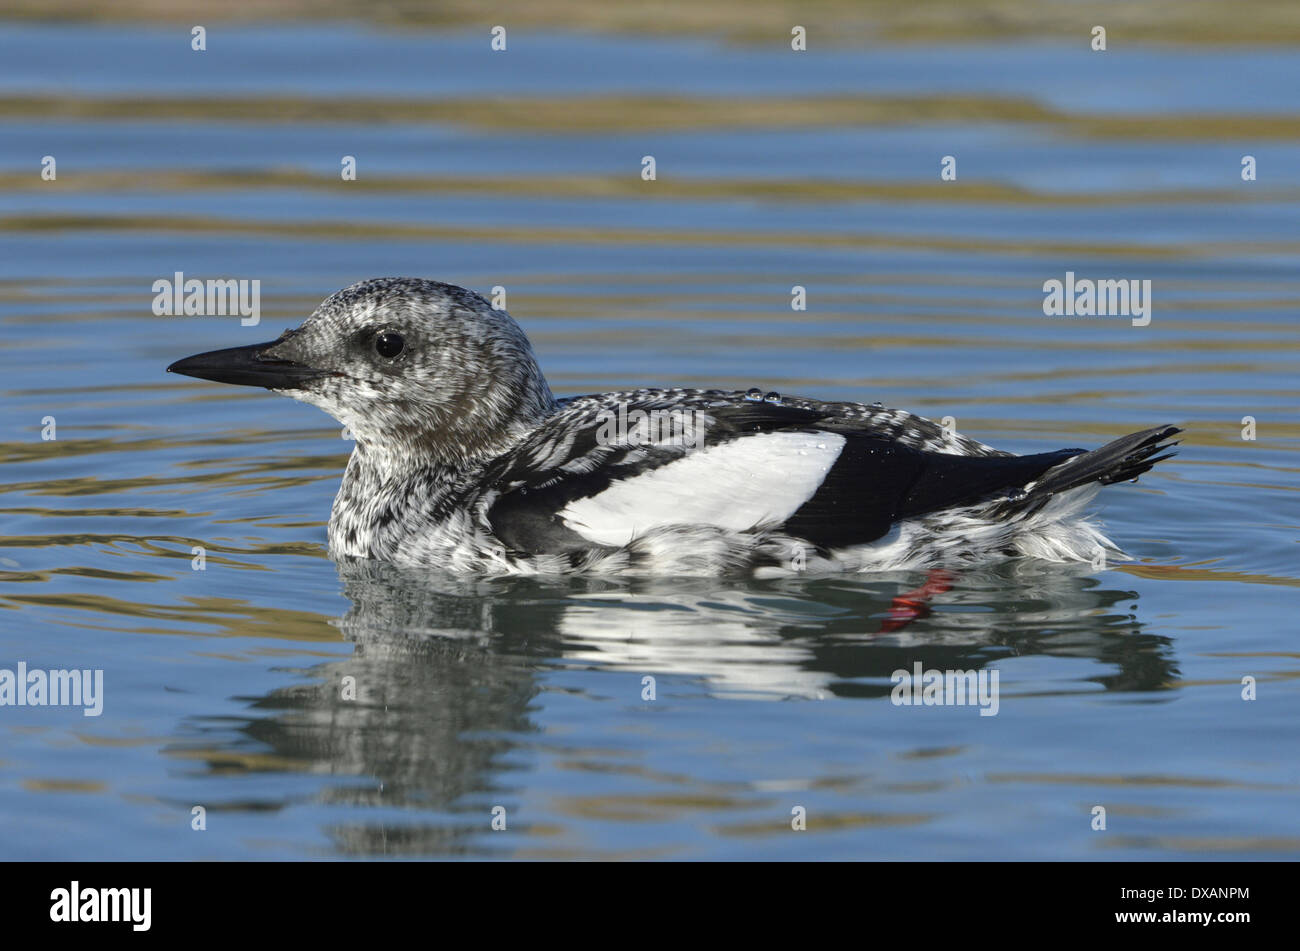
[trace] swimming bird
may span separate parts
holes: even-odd
[[[478,573],[753,574],[958,567],[1024,555],[1061,563],[1125,557],[1083,511],[1101,485],[1134,479],[1168,456],[1179,428],[1165,425],[1127,435],[1092,451],[1076,448],[1019,456],[1000,451],[924,418],[877,403],[827,402],[754,390],[643,389],[556,399],[521,327],[472,290],[424,279],[384,278],[356,283],[328,297],[302,325],[269,342],[198,354],[172,363],[168,371],[220,382],[264,387],[319,407],[344,424],[356,441],[328,522],[331,554]]]

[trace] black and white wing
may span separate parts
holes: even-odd
[[[890,410],[789,398],[774,402],[750,399],[740,392],[664,390],[575,399],[486,472],[490,487],[478,504],[479,517],[493,534],[513,550],[537,554],[621,547],[648,532],[674,525],[711,526],[734,532],[777,529],[826,549],[870,542],[886,534],[896,520],[1011,493],[1082,449],[1015,457],[949,434],[932,422]],[[620,419],[655,418],[669,422],[637,431],[617,424]]]

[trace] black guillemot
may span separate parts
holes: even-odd
[[[315,405],[342,422],[356,440],[328,523],[331,554],[481,573],[756,574],[956,567],[1010,557],[1034,557],[1058,562],[1097,561],[1098,552],[1124,557],[1082,511],[1100,485],[1135,479],[1167,455],[1177,428],[1166,425],[1127,435],[1095,450],[1069,449],[1019,456],[991,448],[933,421],[876,403],[826,402],[753,390],[644,389],[559,399],[553,396],[524,333],[508,314],[467,289],[423,279],[385,278],[356,283],[327,298],[301,326],[270,342],[204,353],[171,364],[169,371],[218,382],[260,386]]]

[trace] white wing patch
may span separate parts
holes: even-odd
[[[846,440],[840,434],[775,432],[743,437],[689,454],[665,466],[616,483],[596,495],[571,502],[558,513],[569,529],[600,545],[622,546],[653,529],[674,525],[708,525],[739,532],[759,526],[781,524],[814,495],[839,456]]]

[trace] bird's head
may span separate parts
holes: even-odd
[[[348,427],[362,449],[411,462],[464,462],[492,455],[539,422],[554,408],[554,400],[522,330],[504,310],[494,309],[484,298],[464,288],[422,279],[388,278],[358,282],[328,297],[302,325],[269,342],[202,353],[173,363],[167,371],[220,382],[260,386],[320,407]]]

